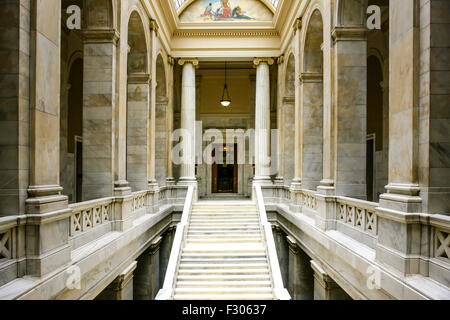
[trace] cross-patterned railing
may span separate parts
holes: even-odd
[[[7,260],[12,258],[12,247],[11,234],[11,230],[8,230],[0,232],[0,262],[5,259]]]
[[[378,205],[377,203],[342,197],[337,197],[337,220],[371,234],[377,235],[377,221],[376,208]]]
[[[69,207],[72,209],[72,214],[70,218],[70,236],[76,235],[93,228],[98,225],[106,223],[111,221],[112,217],[112,206],[114,198],[110,197],[111,198],[104,198],[70,205]]]
[[[436,228],[435,233],[435,257],[438,258],[445,260],[446,262],[450,262],[450,232],[442,230]]]

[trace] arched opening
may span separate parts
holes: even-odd
[[[369,30],[367,37],[367,107],[367,151],[366,164],[367,200],[377,202],[385,187],[388,183],[388,160],[389,138],[389,80],[387,74],[389,67],[389,0],[371,0],[368,5],[378,5],[381,9],[381,29]]]
[[[167,172],[168,145],[167,120],[167,108],[168,100],[167,93],[166,76],[164,62],[160,54],[158,56],[156,63],[156,99],[155,122],[156,120],[155,151],[156,179],[159,185],[165,185]]]
[[[302,173],[302,184],[306,189],[315,190],[322,180],[323,174],[323,53],[322,49],[323,37],[323,23],[321,14],[319,10],[315,10],[312,14],[306,32],[306,37],[303,55],[304,62],[303,71],[301,78],[302,86],[302,92],[301,96],[302,100],[302,141],[303,146]]]
[[[288,59],[286,68],[285,89],[283,100],[283,109],[281,115],[284,139],[283,148],[283,169],[284,185],[289,187],[294,177],[295,153],[295,120],[294,122],[295,114],[295,58],[294,54],[291,54]]]
[[[83,122],[83,96],[84,58],[83,54],[84,46],[81,35],[81,30],[68,30],[66,23],[61,23],[61,83],[60,106],[60,183],[63,188],[63,194],[69,197],[69,203],[82,202],[82,182],[83,176],[82,172]],[[66,14],[66,8],[70,5],[78,5],[83,11],[83,1],[78,0],[74,1],[62,1],[62,12]],[[61,18],[64,22],[67,18],[64,14]]]
[[[128,28],[128,43],[129,47],[127,64],[128,68],[127,103],[127,125],[126,148],[127,159],[126,164],[127,179],[133,191],[145,190],[147,186],[148,148],[148,138],[149,134],[148,125],[149,117],[148,115],[150,94],[149,93],[149,75],[147,72],[147,49],[143,25],[140,17],[137,12],[133,12],[130,18]]]

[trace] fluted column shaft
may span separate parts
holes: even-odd
[[[196,182],[195,171],[195,137],[196,89],[195,68],[198,64],[198,59],[180,59],[179,64],[183,66],[182,78],[181,126],[183,138],[183,157],[181,165],[181,173],[180,182]]]
[[[269,66],[274,62],[272,58],[258,58],[253,61],[257,68],[256,83],[256,96],[255,119],[255,173],[254,182],[270,182],[270,160],[269,156],[270,144],[270,70]]]

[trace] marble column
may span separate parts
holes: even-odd
[[[286,86],[284,79],[285,77],[283,65],[284,65],[285,59],[283,55],[277,58],[278,70],[278,77],[277,90],[278,88],[277,97],[277,124],[278,132],[277,155],[277,175],[274,182],[278,185],[284,185],[284,166],[285,126],[284,109],[282,97]]]
[[[159,185],[162,186],[166,184],[167,162],[167,157],[168,153],[167,150],[168,130],[167,126],[168,106],[168,101],[167,97],[157,97],[155,116],[156,126],[155,141],[156,139],[155,151],[156,155],[155,156],[156,174],[155,178]]]
[[[351,297],[340,287],[336,283],[323,269],[315,260],[311,260],[311,266],[314,271],[314,300],[351,300]]]
[[[335,62],[334,71],[336,79],[335,86],[335,120],[336,125],[335,130],[336,143],[335,148],[335,157],[329,157],[329,161],[335,161],[336,165],[334,174],[327,168],[332,166],[325,162],[324,179],[321,184],[326,187],[335,185],[337,195],[345,196],[362,199],[366,199],[366,142],[367,130],[366,126],[367,110],[367,52],[366,27],[352,27],[336,26],[333,31],[332,35],[335,41],[334,52]]]
[[[127,268],[123,270],[117,278],[94,299],[96,300],[133,300],[133,272],[136,270],[137,262],[133,261]]]
[[[173,185],[175,181],[173,175],[172,150],[173,145],[172,140],[172,134],[174,126],[174,99],[175,101],[173,90],[174,92],[174,58],[169,56],[168,59],[169,70],[168,71],[168,84],[169,88],[168,99],[169,99],[167,107],[167,135],[168,133],[167,140],[167,162],[166,185]]]
[[[302,21],[300,17],[295,22],[293,26],[294,32],[294,52],[297,58],[295,60],[295,94],[294,117],[294,142],[295,146],[294,153],[294,177],[291,186],[291,190],[293,201],[292,202],[291,209],[298,212],[299,206],[299,195],[298,191],[301,187],[302,177],[302,173],[301,169],[302,165],[302,151],[301,134],[302,130],[301,111],[301,105],[300,101],[301,97],[300,82],[300,58],[302,26]]]
[[[271,58],[257,58],[253,60],[257,70],[256,73],[256,95],[255,118],[255,172],[254,183],[265,184],[271,183],[269,173],[270,175],[270,136],[271,138],[270,122],[270,67],[275,61]]]
[[[157,82],[156,75],[157,45],[157,34],[159,27],[155,20],[150,20],[151,42],[151,66],[150,70],[152,77],[150,88],[151,88],[150,97],[150,121],[148,129],[149,131],[149,151],[148,164],[149,168],[148,173],[148,189],[153,192],[153,198],[155,197],[155,194],[158,190],[158,184],[156,178],[156,109],[156,92]],[[156,198],[151,201],[154,203],[156,202]]]
[[[422,200],[419,195],[418,166],[418,156],[419,146],[418,131],[419,107],[419,84],[418,77],[419,55],[419,0],[400,0],[389,2],[390,18],[396,17],[390,20],[390,69],[389,136],[389,183],[386,187],[387,193],[380,196],[380,206],[377,211],[378,225],[378,239],[376,251],[376,259],[395,268],[404,274],[412,274],[419,273],[421,263],[419,257],[422,245],[421,225],[417,214],[422,211]]]
[[[313,300],[314,292],[314,282],[313,271],[311,267],[311,260],[298,245],[294,238],[287,236],[287,242],[289,246],[289,283],[285,285],[288,289],[293,300]]]
[[[283,162],[282,166],[283,170],[284,184],[286,186],[290,186],[294,178],[295,172],[294,173],[295,161],[295,97],[291,96],[285,96],[282,100],[282,116],[284,129],[283,140],[283,157],[282,155]]]
[[[179,65],[183,66],[182,73],[182,91],[181,114],[181,126],[183,138],[183,153],[181,167],[180,184],[187,184],[196,183],[195,170],[195,132],[196,110],[196,86],[195,69],[198,64],[198,59],[187,59],[178,60]]]
[[[127,180],[133,191],[137,191],[146,190],[147,186],[148,160],[147,162],[149,150],[148,145],[151,138],[148,134],[147,130],[149,119],[149,87],[150,75],[142,73],[128,74],[127,114]]]
[[[72,213],[68,206],[68,197],[61,195],[62,189],[59,182],[60,124],[60,58],[61,4],[59,0],[49,7],[34,5],[27,10],[23,10],[22,14],[31,21],[30,46],[31,57],[30,66],[30,93],[29,116],[30,121],[29,136],[30,141],[29,158],[29,177],[28,198],[25,203],[26,213],[30,215],[27,219],[25,234],[26,270],[27,274],[40,277],[64,265],[70,261],[70,246],[68,242],[69,221],[68,216]],[[26,164],[26,148],[18,148],[18,154]],[[27,101],[21,100],[19,105]],[[23,82],[19,85],[29,85]],[[25,38],[21,44],[27,42]],[[17,28],[17,36],[20,34]]]
[[[160,288],[160,256],[159,254],[162,237],[157,237],[151,244],[147,250],[139,257],[134,279],[134,300],[153,300]]]
[[[83,91],[83,197],[84,201],[113,195],[115,178],[114,173],[114,168],[116,152],[116,67],[116,45],[118,38],[117,30],[95,30],[89,29],[84,31],[84,66]],[[121,181],[119,188],[126,188],[127,182]]]

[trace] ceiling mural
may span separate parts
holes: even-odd
[[[271,21],[273,17],[272,13],[264,4],[257,0],[198,0],[190,5],[189,7],[184,10],[180,17],[181,22],[204,22],[227,21]]]

